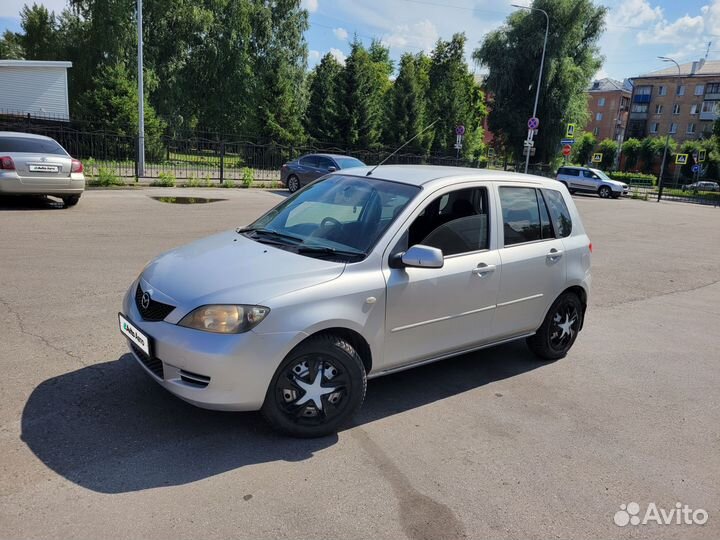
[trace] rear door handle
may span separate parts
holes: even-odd
[[[562,257],[564,251],[553,248],[552,248],[546,257],[550,260],[553,261],[557,260]]]
[[[488,265],[484,263],[480,263],[476,268],[472,270],[472,274],[482,277],[495,271],[496,267],[495,265]]]

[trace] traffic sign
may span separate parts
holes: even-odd
[[[574,145],[575,141],[574,139],[563,139],[559,142],[563,145]]]
[[[539,119],[536,117],[532,117],[528,119],[527,125],[529,129],[534,130],[538,129],[539,125]]]
[[[533,147],[534,145],[534,141],[530,140],[525,140],[524,142],[524,146],[528,147]]]
[[[566,129],[566,138],[570,139],[574,139],[574,134],[576,125],[573,123],[568,123]]]
[[[600,163],[602,160],[603,154],[601,153],[594,153],[592,157],[592,162],[595,163]]]
[[[678,164],[683,165],[687,164],[688,158],[688,154],[676,154],[675,164]]]
[[[696,165],[693,165],[692,170],[693,173],[697,173],[699,171],[700,167],[698,164],[694,164]]]
[[[566,157],[570,155],[572,148],[569,144],[567,144],[563,146],[562,153]]]
[[[529,148],[530,147],[525,146],[522,153],[525,157],[526,156],[528,152],[528,148],[530,149],[530,156],[534,156],[536,153],[536,148],[533,147]]]
[[[706,157],[706,151],[705,149],[701,149],[699,152],[699,153],[697,161],[698,162],[700,163],[705,161]]]
[[[463,136],[465,133],[465,126],[463,125],[458,125],[457,127],[456,125],[455,131],[456,135],[461,136]]]

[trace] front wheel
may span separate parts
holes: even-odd
[[[300,187],[300,183],[298,177],[294,175],[292,175],[288,177],[287,184],[288,189],[290,193],[295,193]]]
[[[610,197],[612,192],[610,187],[606,186],[602,186],[598,189],[598,193],[601,198],[608,198]]]
[[[553,304],[547,314],[545,319],[536,334],[527,339],[528,346],[536,355],[545,360],[554,360],[564,357],[573,345],[579,331],[584,316],[582,303],[576,294],[566,291]]]
[[[63,203],[64,203],[64,207],[67,208],[77,205],[80,199],[80,195],[72,195],[70,196],[62,197]]]
[[[359,409],[364,399],[367,385],[366,373],[360,356],[348,342],[336,336],[327,334],[314,337],[301,344],[289,354],[277,369],[268,389],[261,413],[275,429],[292,436],[306,438],[324,436],[335,432],[350,420]]]

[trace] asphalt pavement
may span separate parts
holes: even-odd
[[[246,224],[282,199],[283,194],[255,189],[152,189],[86,191],[78,206],[67,210],[45,200],[0,200],[0,538],[156,539],[369,538],[383,539],[492,538],[720,538],[720,208],[674,203],[575,197],[593,246],[593,285],[585,327],[568,357],[554,363],[540,363],[518,342],[371,381],[357,424],[333,437],[299,441],[274,434],[257,413],[220,413],[193,408],[161,389],[133,362],[117,329],[117,314],[124,291],[149,259],[165,250],[215,232]],[[614,516],[633,501],[641,507],[640,518],[651,503],[669,511],[678,503],[708,512],[705,525],[614,524]],[[179,205],[156,201],[152,197],[193,196],[227,199],[206,204]]]

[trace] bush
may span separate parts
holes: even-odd
[[[229,179],[226,179],[220,186],[220,187],[227,188],[233,188],[235,187],[235,183],[233,180]]]
[[[654,175],[650,174],[629,172],[622,172],[617,171],[613,172],[605,173],[612,179],[625,182],[630,184],[634,180],[640,180],[644,182],[649,182],[655,185],[657,181],[657,179]]]
[[[196,177],[192,176],[188,179],[188,180],[184,186],[185,187],[200,187],[201,183]]]
[[[211,181],[209,173],[208,174],[207,173],[202,181],[201,180],[200,187],[212,187],[212,181]]]
[[[88,185],[93,186],[102,186],[104,187],[116,185],[125,185],[125,183],[110,169],[100,166],[95,177],[88,181]]]
[[[166,172],[160,172],[158,179],[152,182],[150,186],[161,187],[175,187],[176,183],[176,177],[172,173]]]
[[[251,187],[254,180],[254,174],[252,169],[245,167],[242,171],[242,185],[247,188]]]

